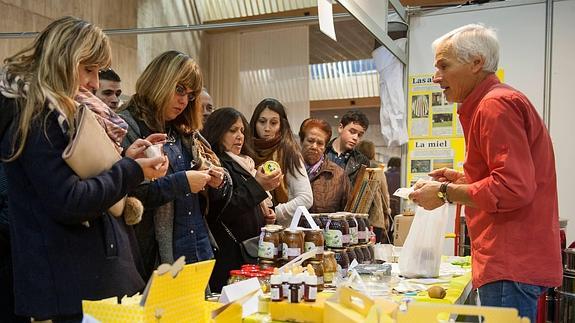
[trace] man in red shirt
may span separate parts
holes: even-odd
[[[440,84],[448,101],[459,103],[458,112],[465,136],[467,153],[463,173],[443,168],[428,174],[435,180],[417,183],[410,198],[425,209],[434,209],[449,201],[465,205],[466,217],[472,248],[472,266],[473,284],[479,291],[481,305],[517,308],[521,316],[528,316],[534,323],[537,298],[548,287],[560,286],[562,277],[555,164],[552,143],[548,132],[536,110],[524,94],[500,82],[494,73],[497,69],[499,45],[494,31],[481,25],[468,25],[449,32],[434,42],[436,72],[433,81]]]

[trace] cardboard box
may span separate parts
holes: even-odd
[[[397,310],[397,304],[381,299],[373,299],[363,294],[348,287],[339,287],[338,294],[333,299],[331,298],[325,302],[324,319],[324,323],[379,323],[393,323]]]
[[[415,216],[398,215],[394,217],[394,245],[399,247],[403,246],[409,232],[412,223]]]

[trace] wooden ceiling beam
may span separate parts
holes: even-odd
[[[341,109],[341,110],[350,109],[363,109],[370,108],[379,107],[381,103],[380,97],[367,97],[365,98],[354,98],[344,99],[322,100],[314,100],[310,101],[310,111],[332,110],[336,110]]]

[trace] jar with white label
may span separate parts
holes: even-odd
[[[350,244],[349,225],[345,218],[345,214],[338,213],[334,213],[329,215],[329,220],[326,226],[325,233],[325,243],[326,247],[331,248],[344,248],[349,246]]]
[[[313,259],[320,261],[322,261],[323,257],[324,247],[324,241],[323,230],[317,229],[319,230],[306,230],[305,233],[304,242],[305,252],[309,251],[314,250],[316,251],[316,255]]]
[[[349,227],[350,241],[350,245],[357,245],[358,243],[358,222],[357,222],[354,214],[352,213],[347,213],[346,217],[346,221],[348,222]]]
[[[279,258],[279,251],[281,238],[280,235],[281,230],[281,226],[273,225],[268,225],[260,229],[261,233],[259,241],[258,252],[258,258],[263,259],[271,260],[275,260]]]
[[[282,248],[283,258],[289,261],[297,257],[303,253],[304,247],[304,236],[302,230],[295,230],[287,229],[283,231],[282,240]]]

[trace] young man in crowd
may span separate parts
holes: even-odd
[[[355,148],[367,130],[370,123],[364,113],[355,110],[346,112],[341,119],[338,129],[339,136],[329,143],[326,150],[326,157],[344,169],[346,174],[349,178],[353,188],[356,178],[361,165],[365,165],[366,167],[370,167],[370,162],[368,158],[355,149]]]
[[[107,105],[112,109],[116,110],[119,108],[121,100],[120,101],[120,96],[122,92],[121,85],[121,80],[118,74],[110,68],[105,70],[101,70],[99,73],[99,87],[94,94]]]
[[[202,106],[203,116],[203,122],[205,125],[205,123],[207,119],[215,109],[215,107],[212,98],[205,87],[203,87],[201,92],[198,98],[199,99]]]

